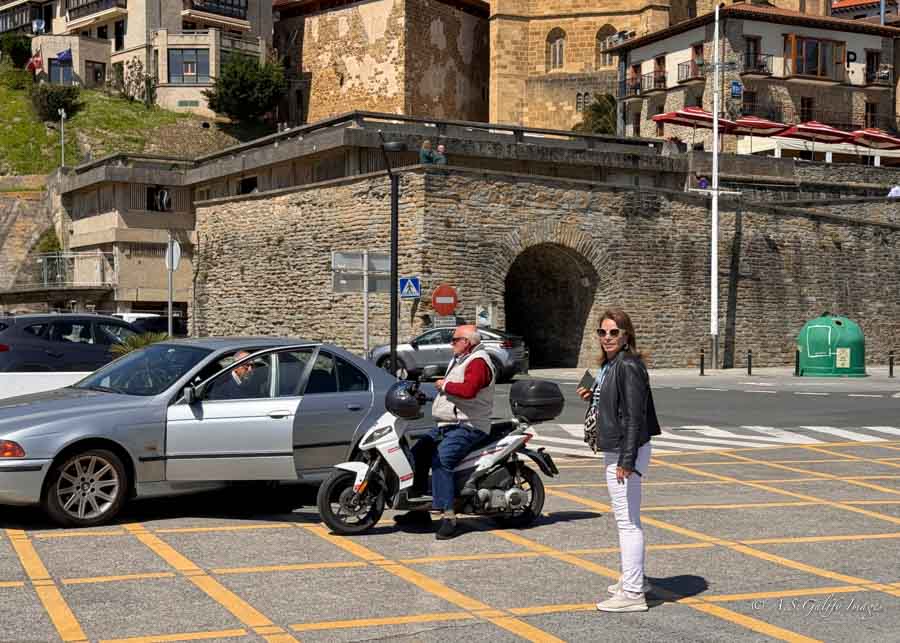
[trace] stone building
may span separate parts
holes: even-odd
[[[488,4],[481,0],[372,0],[365,2],[315,2],[308,0],[275,0],[274,7],[278,15],[275,32],[275,47],[284,60],[291,89],[278,119],[295,125],[319,120],[354,110],[364,110],[416,116],[484,122],[488,120]]]
[[[0,0],[0,33],[21,32],[32,35],[32,52],[41,54],[43,66],[38,78],[54,83],[101,87],[109,83],[121,83],[127,73],[126,64],[139,60],[144,71],[158,79],[157,103],[169,109],[212,115],[202,91],[210,88],[225,59],[233,54],[264,59],[271,44],[272,24],[271,0],[27,0]]]
[[[750,114],[789,124],[815,120],[849,131],[866,127],[896,130],[896,44],[900,35],[898,28],[823,16],[813,16],[764,4],[733,3],[720,11],[721,61],[726,65],[721,75],[721,112],[729,119]],[[688,106],[698,106],[712,112],[714,78],[711,64],[714,56],[713,13],[708,14],[621,44],[609,50],[620,59],[619,132],[625,135],[662,137],[671,134],[709,146],[709,130],[663,125],[651,121],[653,116]],[[755,138],[753,152],[762,152],[776,148],[778,154],[809,156],[812,151],[804,142]],[[816,146],[817,159],[833,153],[853,156],[866,151],[820,145]],[[748,140],[725,136],[725,148],[747,152]]]

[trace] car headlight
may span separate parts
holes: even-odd
[[[14,442],[6,440],[0,440],[0,458],[24,458],[26,454],[23,448],[18,444]]]

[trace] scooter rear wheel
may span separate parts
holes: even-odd
[[[317,504],[323,522],[335,533],[346,535],[360,534],[372,528],[381,518],[385,505],[384,496],[380,489],[372,488],[359,497],[353,491],[356,475],[349,471],[337,470],[324,481],[318,491]]]
[[[520,466],[516,476],[516,485],[529,492],[530,496],[528,504],[516,512],[495,517],[495,521],[501,526],[507,528],[521,528],[529,525],[540,516],[545,500],[545,490],[542,480],[537,472],[526,466]]]

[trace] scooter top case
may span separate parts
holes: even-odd
[[[565,399],[558,385],[552,382],[541,380],[521,380],[514,383],[511,388],[509,397],[511,410],[514,416],[532,424],[554,420],[561,414],[565,403]]]

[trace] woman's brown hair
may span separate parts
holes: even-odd
[[[630,353],[636,357],[641,358],[641,354],[637,349],[637,344],[636,337],[633,325],[629,315],[621,308],[608,308],[603,314],[598,322],[598,329],[605,319],[610,319],[616,323],[617,327],[625,333],[626,342],[622,350]],[[601,367],[607,360],[605,351],[601,347]]]

